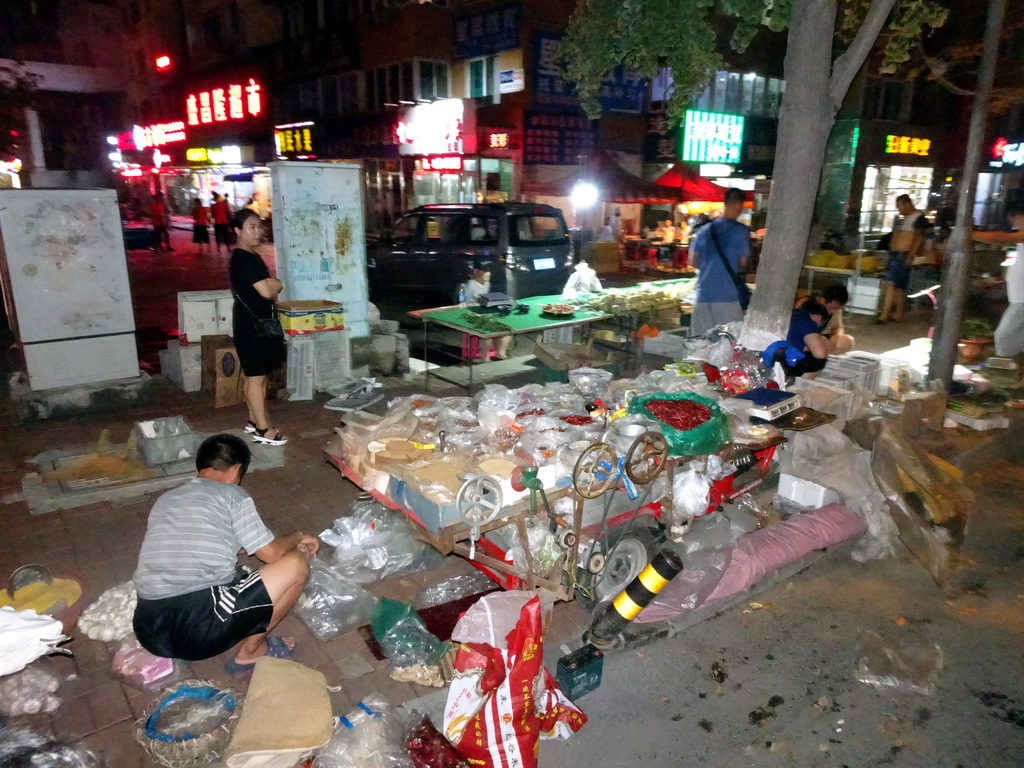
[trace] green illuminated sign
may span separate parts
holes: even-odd
[[[683,161],[707,163],[739,163],[743,140],[744,116],[693,110],[687,110],[686,115],[681,154]]]

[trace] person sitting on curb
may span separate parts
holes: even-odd
[[[240,437],[220,433],[204,440],[196,454],[197,478],[160,496],[151,509],[134,579],[139,599],[132,624],[140,644],[148,651],[160,657],[197,660],[213,657],[237,646],[235,653],[224,665],[232,675],[251,670],[260,656],[291,657],[295,640],[268,634],[291,610],[304,588],[310,572],[309,559],[318,552],[319,540],[299,531],[276,537],[263,523],[249,494],[239,486],[251,459],[250,449]],[[238,565],[237,556],[240,550],[266,563],[261,569],[249,572]]]
[[[820,296],[815,295],[802,299],[797,306],[804,306],[814,303],[821,303],[828,312],[828,319],[821,333],[828,342],[829,346],[829,354],[844,354],[853,350],[856,340],[852,335],[846,333],[843,321],[843,310],[849,299],[849,293],[845,286],[837,284],[827,287]]]
[[[809,302],[800,307],[793,309],[787,339],[771,344],[762,355],[762,361],[769,367],[776,362],[780,363],[787,377],[803,377],[809,379],[815,379],[825,367],[829,353],[829,343],[822,334],[822,329],[828,318],[828,312],[824,306],[817,302]]]

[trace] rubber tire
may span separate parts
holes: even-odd
[[[657,552],[658,548],[657,536],[650,528],[635,523],[620,541],[620,532],[612,529],[602,541],[603,546],[610,541],[615,543],[614,549],[606,554],[606,562],[594,591],[594,600],[599,604],[612,600],[643,570]]]

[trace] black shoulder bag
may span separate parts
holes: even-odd
[[[283,339],[284,335],[283,329],[277,317],[276,307],[272,307],[272,316],[269,318],[259,318],[237,294],[233,292],[234,297],[249,313],[253,318],[257,337],[269,339]]]
[[[739,302],[741,309],[745,312],[749,306],[751,295],[750,291],[745,282],[736,272],[729,262],[721,246],[715,229],[712,222],[707,225],[710,229],[711,236],[714,241],[715,246],[715,250],[736,287]]]

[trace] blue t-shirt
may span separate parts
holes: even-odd
[[[813,317],[803,308],[797,308],[792,311],[791,320],[787,337],[787,342],[794,347],[802,351],[806,350],[806,345],[804,340],[807,335],[821,332],[821,327]]]
[[[721,302],[739,302],[737,287],[716,252],[716,244],[711,234],[713,228],[723,251],[734,271],[739,275],[739,259],[749,256],[749,230],[744,224],[732,219],[718,218],[699,229],[690,246],[691,252],[696,256],[699,273],[696,289],[695,301],[704,303]]]

